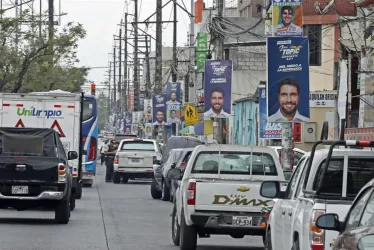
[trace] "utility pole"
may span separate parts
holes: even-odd
[[[125,22],[124,42],[125,40],[124,47],[124,85],[123,90],[122,97],[124,100],[124,108],[125,112],[128,112],[127,107],[127,105],[129,97],[127,94],[128,84],[128,75],[127,66],[128,68],[127,61],[128,53],[127,48],[128,50],[127,43],[127,27],[128,23],[127,19],[128,17],[128,13],[125,13]]]
[[[173,23],[173,59],[172,78],[172,82],[177,82],[177,67],[178,63],[177,54],[177,1],[175,0],[173,0],[173,12],[174,16]]]
[[[147,67],[146,84],[146,99],[150,99],[151,97],[150,92],[151,94],[151,89],[150,72],[150,62],[149,53],[150,49],[148,47],[148,35],[146,35],[145,38],[146,48],[146,52],[145,56]],[[151,42],[150,40],[149,42]]]
[[[16,52],[18,52],[19,38],[19,23],[15,24],[17,25],[16,30],[15,44],[16,46]],[[16,19],[20,18],[19,17],[19,4],[18,0],[15,0],[15,9]]]
[[[54,38],[54,0],[49,0],[48,3],[48,12],[49,20],[48,24],[49,36],[49,41],[51,44],[49,45],[52,61],[53,64],[53,54],[52,56],[53,50],[53,43],[52,45]]]
[[[116,91],[117,93],[116,86],[116,47],[114,47],[113,50],[113,101],[115,105],[114,107],[116,107]],[[114,110],[115,113],[118,110]]]
[[[121,86],[122,82],[122,45],[122,27],[123,21],[121,18],[121,25],[119,31],[119,77],[118,86],[119,98],[118,102],[117,111],[118,109],[122,117],[122,90]]]
[[[157,94],[161,94],[162,90],[162,0],[157,0],[156,6],[156,59],[155,80],[155,88],[154,92]]]
[[[189,87],[188,89],[185,90],[185,95],[189,94],[188,95],[188,101],[190,101],[190,96],[195,97],[196,95],[195,87],[196,79],[196,73],[194,65],[195,66],[196,65],[195,60],[195,52],[194,43],[195,37],[194,32],[195,34],[194,27],[194,15],[190,15],[190,42],[190,73],[189,78],[190,82],[189,83]],[[194,13],[195,1],[196,0],[191,0],[191,13]],[[192,88],[192,93],[190,93],[189,88],[190,88]]]
[[[134,78],[133,76],[134,82],[134,98],[138,100],[135,104],[134,107],[134,111],[139,111],[139,80],[138,75],[139,77],[138,70],[138,0],[134,0],[135,10],[134,16],[135,14],[134,21],[135,21],[134,28],[134,74]]]
[[[109,73],[108,88],[108,114],[112,113],[111,112],[111,76],[112,66],[112,62],[109,62]]]

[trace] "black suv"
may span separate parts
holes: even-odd
[[[58,224],[68,224],[70,217],[70,203],[74,202],[71,193],[72,181],[68,164],[68,160],[78,159],[77,152],[73,151],[68,152],[67,157],[58,133],[54,129],[28,128],[0,128],[0,208],[5,208],[12,207],[20,211],[28,209],[42,207],[55,210],[55,219]]]

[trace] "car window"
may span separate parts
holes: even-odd
[[[287,198],[285,199],[291,199],[292,194],[296,188],[297,186],[297,184],[298,178],[301,172],[302,166],[301,168],[301,164],[299,164],[296,168],[296,169],[293,175],[292,176],[290,181],[287,187],[286,193],[285,197]]]
[[[125,141],[122,143],[121,150],[120,148],[121,152],[123,149],[124,151],[129,150],[134,151],[132,150],[141,151],[155,151],[155,146],[153,142],[151,141]]]
[[[301,159],[300,164],[299,164],[301,168],[303,168],[301,175],[300,182],[298,183],[298,187],[296,193],[295,192],[295,197],[297,197],[300,193],[302,190],[303,184],[305,180],[307,173],[306,169],[308,169],[304,166],[307,166],[309,161],[309,160],[308,156],[307,158]]]
[[[363,192],[353,206],[352,206],[350,211],[348,215],[347,216],[346,221],[345,230],[350,230],[348,229],[356,227],[358,226],[361,215],[366,203],[366,202],[370,196],[372,190],[373,189],[369,188]]]
[[[219,169],[221,174],[243,174],[250,175],[251,169],[252,166],[252,175],[277,175],[276,166],[274,160],[270,154],[264,153],[234,152],[209,152],[205,151],[198,154],[196,158],[192,169],[192,173],[197,173],[218,174]]]
[[[183,162],[187,163],[189,160],[192,154],[192,151],[189,152],[188,151],[184,158],[182,162]]]
[[[303,154],[299,152],[295,151],[294,152],[294,165],[297,166],[300,160],[303,156]]]
[[[347,197],[353,199],[354,199],[359,192],[370,180],[374,178],[374,159],[370,158],[349,158],[348,161],[347,189]],[[330,162],[324,179],[320,191],[325,197],[326,195],[337,196],[341,197],[342,193],[343,177],[343,158],[335,159]],[[313,190],[316,190],[321,179],[322,171],[325,161],[323,161],[320,166],[317,175],[316,179],[313,186]]]
[[[367,203],[362,215],[361,219],[359,223],[359,226],[373,226],[374,218],[374,193],[372,192],[371,191],[371,195]],[[371,189],[372,191],[372,188]]]

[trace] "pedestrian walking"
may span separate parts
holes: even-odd
[[[114,159],[118,148],[118,144],[116,141],[112,140],[111,140],[109,144],[108,150],[104,152],[106,156],[106,176],[105,181],[107,182],[111,182],[113,181],[114,163]]]

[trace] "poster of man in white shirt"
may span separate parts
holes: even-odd
[[[268,122],[309,122],[309,118],[300,114],[298,109],[300,104],[300,89],[299,82],[295,78],[291,77],[286,77],[280,81],[279,85],[278,94],[278,102],[279,108],[277,112],[273,114],[269,114]],[[309,102],[309,100],[306,101]]]
[[[299,24],[300,20],[302,20],[301,17],[297,18],[295,14],[297,8],[299,7],[301,11],[301,7],[297,6],[293,6],[285,5],[280,8],[280,9],[278,18],[274,18],[273,25],[274,25],[273,30],[273,31],[276,35],[277,36],[301,36],[303,35],[303,31],[301,27],[302,24]],[[273,7],[279,9],[280,6],[275,6]]]
[[[213,88],[210,94],[210,98],[207,98],[203,101],[208,102],[210,102],[210,109],[204,113],[204,120],[208,120],[211,118],[229,118],[230,114],[224,111],[225,103],[225,94],[224,92],[221,88],[217,87]],[[231,104],[229,104],[230,108]]]

